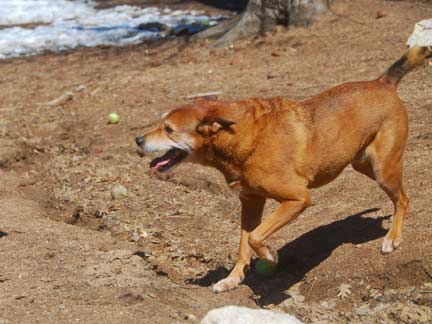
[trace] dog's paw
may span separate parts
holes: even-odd
[[[278,253],[274,251],[270,248],[268,246],[268,251],[266,261],[271,263],[275,266],[277,266],[278,262]]]
[[[393,250],[398,248],[401,243],[401,239],[392,239],[386,236],[383,241],[381,247],[381,253],[384,254],[388,254],[392,252]]]
[[[242,280],[242,278],[238,277],[228,277],[226,278],[221,280],[214,285],[212,289],[214,293],[218,293],[234,289],[238,287]]]

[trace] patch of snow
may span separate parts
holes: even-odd
[[[73,19],[80,16],[83,16],[89,13],[91,6],[90,4],[84,1],[75,1],[73,2],[65,0],[1,0],[0,11],[0,25],[13,25],[33,23],[51,23],[57,20],[64,20]]]
[[[162,11],[157,8],[143,8],[125,5],[107,9],[97,10],[93,1],[77,0],[73,1],[61,0],[0,0],[0,27],[0,58],[4,58],[36,54],[48,51],[60,51],[75,48],[80,46],[91,47],[102,45],[114,45],[121,46],[140,43],[144,40],[161,37],[158,31],[141,30],[137,27],[142,23],[157,22],[173,27],[195,23],[205,25],[215,25],[220,17],[208,17],[197,11],[186,12],[178,10],[174,11],[166,9]],[[37,25],[33,28],[20,25],[32,23]]]

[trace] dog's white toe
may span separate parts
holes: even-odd
[[[238,277],[228,277],[226,278],[221,280],[214,285],[212,290],[213,290],[214,293],[218,293],[237,288],[240,283],[241,283],[242,279]]]
[[[381,250],[382,254],[388,254],[392,252],[393,250],[393,241],[390,239],[386,237],[385,237],[382,243]]]

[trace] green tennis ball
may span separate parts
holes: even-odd
[[[258,260],[255,265],[255,270],[256,272],[259,276],[267,278],[273,276],[276,270],[276,265],[262,260]]]
[[[117,124],[119,122],[120,118],[118,114],[114,112],[111,112],[108,116],[108,123],[111,124]]]

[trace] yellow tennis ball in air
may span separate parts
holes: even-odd
[[[111,112],[108,116],[108,123],[111,124],[117,124],[119,122],[120,118],[118,114],[114,112]]]

